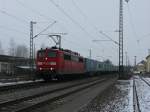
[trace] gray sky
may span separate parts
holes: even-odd
[[[99,60],[103,60],[109,58],[113,63],[118,64],[118,46],[111,42],[91,42],[96,39],[107,40],[107,38],[99,33],[99,31],[103,31],[113,39],[118,41],[118,33],[114,30],[118,30],[119,8],[119,0],[53,0],[58,6],[56,6],[49,0],[0,0],[0,39],[2,46],[6,53],[9,47],[10,39],[13,38],[17,44],[26,44],[29,48],[29,35],[30,29],[29,22],[32,20],[37,22],[34,28],[34,34],[36,34],[56,20],[58,22],[44,33],[64,32],[69,34],[63,36],[62,43],[62,47],[73,50],[78,52],[85,57],[89,57],[89,49],[92,49],[92,58]],[[130,63],[133,64],[135,54],[137,57],[137,61],[144,59],[148,54],[148,50],[150,47],[149,41],[150,43],[150,15],[147,13],[150,9],[150,0],[131,0],[128,4],[124,1],[124,51],[128,52]],[[52,40],[45,36],[40,36],[34,40],[36,49],[39,49],[42,44],[50,47],[54,44]],[[60,12],[59,7],[61,10]],[[65,13],[62,12],[65,11]]]

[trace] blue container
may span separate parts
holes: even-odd
[[[91,59],[85,58],[85,69],[87,73],[90,72],[95,72],[97,67],[97,62],[95,60]]]

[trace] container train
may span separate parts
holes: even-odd
[[[42,49],[37,52],[36,65],[36,70],[37,76],[42,78],[45,80],[50,80],[54,78],[56,78],[59,80],[61,80],[67,77],[68,78],[76,77],[81,76],[91,76],[96,74],[107,73],[113,73],[118,71],[118,67],[113,65],[113,64],[105,62],[100,62],[92,59],[86,58],[85,58],[78,53],[70,50],[55,48],[57,47],[54,47],[50,48]]]

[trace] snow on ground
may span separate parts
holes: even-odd
[[[150,83],[150,78],[143,78],[149,83]]]
[[[119,81],[118,81],[115,85],[111,87],[107,90],[98,96],[85,107],[80,110],[79,112],[133,112],[133,81],[131,80],[124,80],[126,81],[121,80]]]
[[[0,87],[4,86],[8,86],[21,84],[26,84],[24,83],[28,84],[26,83],[39,82],[44,80],[36,80],[34,81],[30,80],[28,81],[22,81],[10,82],[5,82],[7,83],[0,82]]]
[[[150,86],[149,86],[143,81],[138,77],[137,76],[135,80],[137,92],[139,101],[140,108],[141,112],[150,112]],[[146,81],[148,79],[149,81],[150,79],[146,78]]]

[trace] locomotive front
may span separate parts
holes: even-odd
[[[48,49],[42,49],[37,52],[36,68],[38,77],[44,78],[45,80],[49,80],[56,76],[58,67],[58,50]]]

